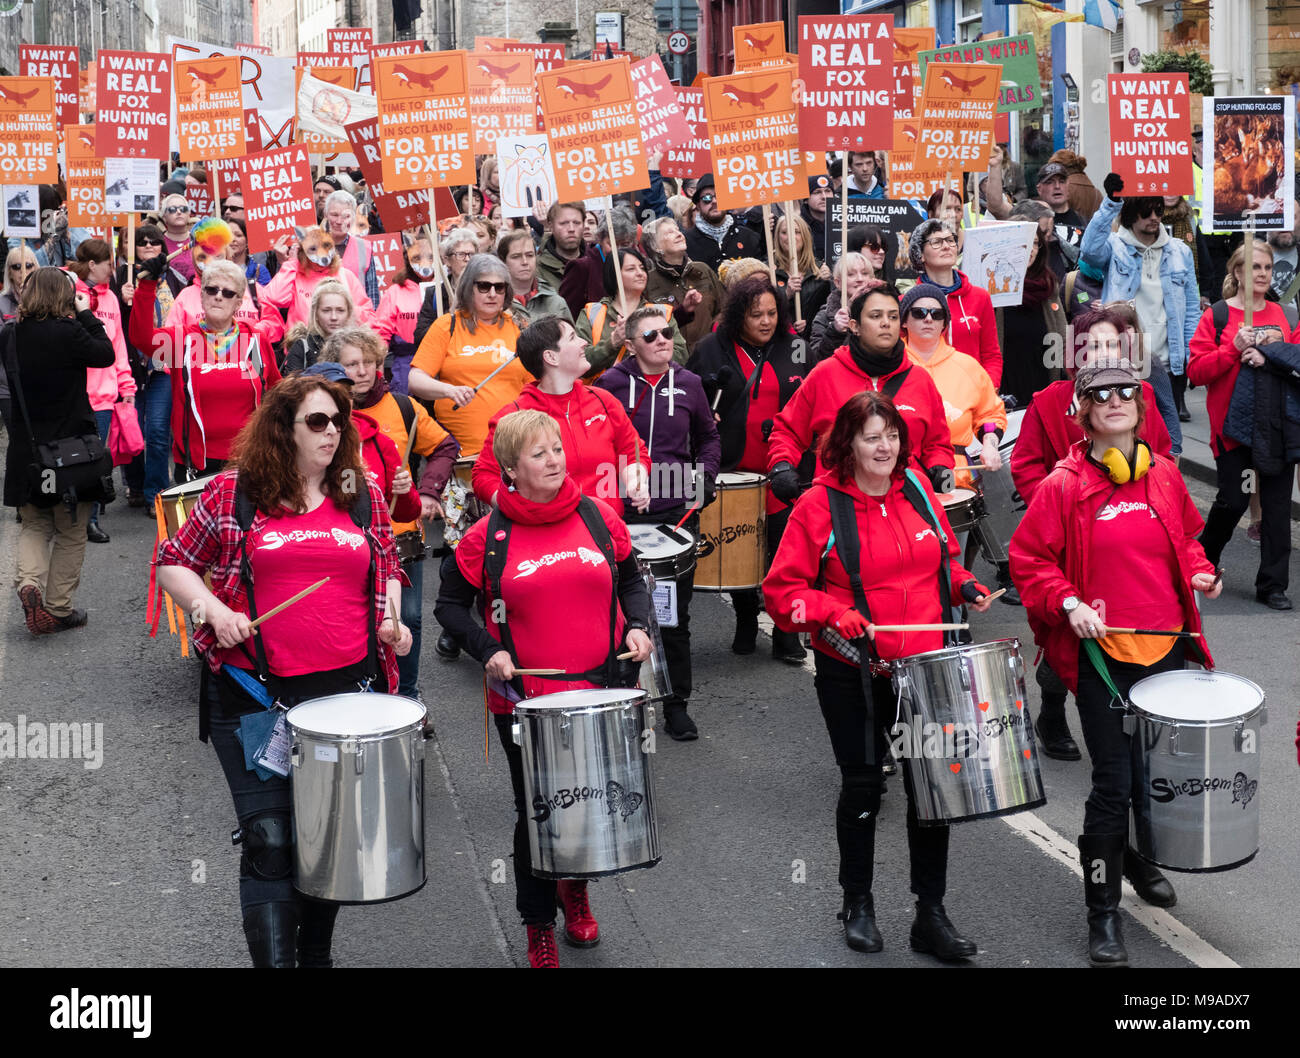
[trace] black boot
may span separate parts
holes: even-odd
[[[301,904],[301,921],[298,932],[297,947],[298,967],[303,968],[332,968],[334,964],[331,957],[332,938],[339,905],[303,898]]]
[[[87,541],[97,543],[106,543],[110,542],[110,535],[102,529],[97,520],[90,520],[87,526]]]
[[[435,645],[436,652],[441,659],[448,661],[455,661],[459,656],[461,651],[458,643],[450,633],[444,631],[439,636]]]
[[[1122,935],[1119,908],[1122,890],[1122,867],[1127,839],[1126,834],[1092,835],[1079,835],[1078,843],[1083,871],[1089,930],[1089,960],[1094,967],[1128,966],[1128,958]]]
[[[259,905],[247,911],[243,918],[243,925],[254,968],[295,968],[296,939],[300,916],[298,900]]]
[[[786,632],[773,628],[772,635],[772,658],[794,665],[802,664],[806,657],[806,651],[803,645],[799,634]]]
[[[851,895],[846,893],[844,897],[843,908],[837,918],[844,923],[845,940],[848,946],[854,950],[869,953],[880,952],[883,948],[883,941],[876,924],[872,894],[860,895]]]
[[[758,630],[758,595],[752,591],[739,591],[732,594],[736,618],[735,633],[731,650],[738,655],[749,655],[755,653]]]
[[[1169,880],[1153,865],[1145,861],[1130,847],[1125,848],[1123,864],[1123,875],[1130,881],[1140,898],[1150,905],[1165,908],[1174,907],[1177,902],[1176,894]]]
[[[977,953],[976,944],[961,936],[948,918],[942,904],[926,904],[918,901],[916,905],[916,918],[911,928],[910,945],[914,951],[936,955],[943,962],[953,962],[969,959]]]
[[[1043,691],[1041,710],[1035,728],[1039,742],[1039,747],[1046,756],[1055,759],[1069,761],[1077,761],[1081,759],[1081,753],[1077,744],[1071,735],[1065,715],[1065,694]]]
[[[997,571],[997,587],[1004,590],[1004,594],[999,598],[1002,603],[1015,606],[1024,606],[1019,593],[1011,578],[1009,565],[999,565]]]

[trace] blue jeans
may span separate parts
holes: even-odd
[[[136,409],[145,444],[145,451],[124,468],[124,477],[129,490],[142,492],[147,503],[151,505],[157,493],[170,486],[171,438],[170,420],[172,399],[171,379],[164,371],[151,372],[145,385],[136,392]]]
[[[1182,439],[1181,426],[1178,416],[1171,377],[1167,368],[1156,362],[1152,362],[1150,373],[1146,380],[1150,383],[1155,393],[1158,409],[1147,409],[1147,415],[1157,411],[1165,423],[1171,438],[1172,455],[1176,456],[1182,453]]]
[[[110,410],[94,411],[97,430],[101,441],[107,443],[108,435],[111,427],[113,412]],[[97,502],[92,505],[89,521],[94,524],[98,521],[98,517],[103,508],[102,504]]]
[[[399,674],[399,694],[417,698],[422,630],[423,587],[423,570],[429,560],[414,562],[403,562],[403,568],[412,583],[403,592],[400,619],[411,630],[412,644],[410,652],[406,656],[397,658]]]

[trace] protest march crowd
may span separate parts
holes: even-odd
[[[1159,869],[1228,869],[1255,850],[1188,865],[1172,853],[1122,706],[1140,683],[1215,672],[1196,599],[1222,591],[1221,554],[1243,520],[1261,555],[1253,587],[1262,608],[1287,612],[1292,488],[1300,455],[1300,288],[1293,211],[1266,217],[1262,196],[1242,198],[1234,225],[1202,200],[1225,164],[1186,106],[1165,115],[1171,170],[1119,153],[1099,188],[1071,149],[1027,173],[993,132],[1000,80],[985,63],[912,66],[888,18],[801,18],[799,55],[764,55],[696,86],[670,86],[658,60],[543,61],[526,46],[451,52],[374,47],[371,116],[345,128],[317,106],[293,145],[242,142],[238,117],[238,56],[100,55],[96,126],[0,111],[4,139],[25,150],[31,176],[5,188],[8,247],[0,296],[0,406],[8,436],[3,498],[21,520],[15,586],[33,638],[86,626],[75,597],[88,544],[109,542],[114,504],[156,520],[148,624],[169,626],[196,654],[201,737],[217,751],[239,820],[242,925],[255,966],[328,966],[338,907],[406,895],[411,887],[351,898],[308,884],[302,734],[356,741],[380,735],[379,704],[398,715],[440,694],[422,639],[444,663],[479,666],[514,791],[514,881],[532,967],[557,966],[556,909],[568,944],[598,943],[587,880],[659,861],[646,761],[606,749],[626,720],[692,742],[690,602],[702,590],[730,596],[736,656],[757,654],[761,611],[771,616],[773,661],[816,668],[815,691],[843,782],[835,811],[845,943],[862,953],[882,950],[872,896],[876,820],[889,776],[902,772],[915,918],[911,948],[953,962],[977,953],[944,911],[949,825],[1041,805],[1037,755],[1078,762],[1080,729],[1093,765],[1080,850],[1092,965],[1127,963],[1118,907],[1123,878],[1151,905],[1173,906],[1175,888]],[[1204,523],[1179,473],[1187,389],[1205,387],[1219,492]],[[994,604],[1024,607],[1040,655],[1032,704],[1012,641],[975,644],[967,617]],[[549,716],[566,708],[562,740],[616,711],[561,783]],[[301,60],[306,89],[360,96],[353,65]],[[966,745],[952,687],[976,681],[976,722],[1007,706],[1000,742],[973,721]],[[899,710],[939,725],[939,749],[900,747],[891,719]],[[870,71],[859,98],[826,90],[833,67]],[[132,124],[124,93],[156,117],[175,87],[172,121]],[[832,118],[810,132],[802,91]],[[6,102],[41,78],[0,78]],[[295,726],[293,711],[342,704]],[[1280,196],[1294,199],[1292,161]]]

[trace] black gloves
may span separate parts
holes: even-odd
[[[961,585],[960,593],[965,602],[970,603],[974,603],[986,594],[975,580],[968,580]]]
[[[938,494],[944,494],[951,493],[955,486],[955,473],[954,468],[942,465],[927,468],[926,473],[934,490]]]
[[[702,475],[702,500],[701,507],[706,507],[710,505],[715,501],[717,493],[716,480],[714,476],[706,473]]]
[[[771,471],[769,484],[776,498],[787,504],[792,504],[797,500],[801,492],[798,472],[786,462],[781,462]]]
[[[159,253],[158,255],[146,261],[138,263],[138,271],[141,278],[156,282],[163,274],[167,267],[167,261],[164,253]]]
[[[1112,172],[1105,177],[1103,184],[1103,188],[1107,196],[1113,201],[1118,201],[1119,193],[1124,189],[1124,181],[1119,175]]]

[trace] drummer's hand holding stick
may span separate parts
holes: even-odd
[[[637,511],[645,512],[649,508],[651,498],[649,491],[648,474],[638,458],[635,462],[628,464],[624,472],[624,484],[627,497]]]
[[[500,649],[490,657],[484,666],[486,675],[491,679],[506,682],[510,681],[515,676],[515,668],[509,650]]]
[[[410,629],[400,622],[400,582],[390,579],[387,602],[387,613],[379,627],[378,638],[383,642],[393,647],[395,653],[399,656],[406,656],[412,647],[413,639]],[[396,586],[396,595],[394,595],[394,586]]]
[[[627,632],[625,643],[629,650],[618,656],[620,660],[630,660],[640,663],[648,659],[652,650],[652,643],[648,635],[642,628],[632,628]]]
[[[834,629],[847,639],[851,641],[867,636],[874,640],[874,628],[856,608],[848,607],[837,617],[833,624]]]
[[[771,471],[769,485],[774,496],[779,500],[787,504],[793,504],[799,497],[801,491],[799,478],[797,470],[788,463],[783,461],[777,464]]]
[[[982,450],[981,454],[982,468],[992,472],[1000,471],[1002,466],[1002,460],[998,444],[997,435],[992,432],[986,433],[982,442]]]
[[[1079,639],[1101,639],[1107,635],[1106,625],[1097,612],[1085,604],[1081,603],[1068,615],[1069,625]]]
[[[1216,574],[1198,573],[1193,575],[1190,582],[1193,590],[1200,592],[1210,599],[1216,599],[1222,592],[1222,570],[1217,570]]]
[[[211,627],[221,648],[229,649],[249,639],[254,632],[249,615],[234,611],[223,603],[211,592],[198,574],[186,567],[172,565],[158,567],[159,585],[182,609],[196,625],[207,624]]]

